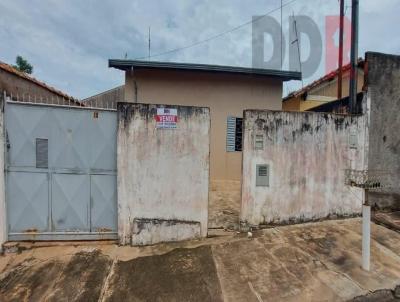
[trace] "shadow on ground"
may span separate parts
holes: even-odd
[[[103,281],[107,275],[112,262],[109,257],[102,255],[98,250],[91,252],[80,252],[73,256],[67,263],[60,260],[52,260],[41,262],[31,259],[26,260],[0,279],[0,301],[98,301],[102,287]]]
[[[194,249],[177,249],[164,255],[143,257],[127,261],[117,261],[113,263],[110,257],[103,255],[98,249],[91,252],[79,252],[68,261],[54,260],[39,262],[34,259],[28,259],[7,273],[2,275],[0,281],[0,301],[113,301],[222,301],[221,291],[212,256],[210,246],[204,246]]]

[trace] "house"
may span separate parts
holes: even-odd
[[[284,111],[311,111],[315,107],[337,100],[337,86],[339,69],[336,69],[301,89],[291,93],[284,98],[283,101],[282,107]],[[342,67],[343,78],[342,83],[342,94],[343,98],[348,97],[349,93],[350,63]],[[364,61],[359,58],[358,67],[358,81],[357,88],[358,92],[361,92],[364,84]]]
[[[235,191],[238,205],[240,200],[242,148],[242,117],[244,109],[259,109],[282,110],[281,98],[283,81],[300,80],[302,75],[298,72],[249,68],[226,66],[149,61],[109,60],[109,67],[117,68],[125,72],[124,98],[125,102],[209,107],[211,115],[210,170],[210,186],[212,191]],[[213,202],[212,195],[209,203]]]
[[[282,71],[206,65],[110,60],[109,65],[124,71],[126,76],[123,98],[116,108],[106,106],[100,110],[96,106],[72,107],[14,102],[7,98],[4,103],[5,110],[0,112],[0,122],[5,124],[0,133],[0,163],[6,167],[0,175],[0,241],[5,240],[78,240],[118,239],[121,244],[138,245],[203,237],[207,236],[209,224],[209,204],[223,203],[226,198],[210,193],[210,184],[217,189],[236,186],[236,226],[239,220],[242,156],[242,115],[245,108],[281,109],[282,83],[287,80],[300,79],[300,73]],[[6,183],[1,187],[4,178]]]
[[[350,113],[350,109],[349,96],[347,96],[339,100],[336,100],[328,102],[324,102],[320,105],[311,108],[304,111],[320,112],[331,113],[345,114],[349,114]],[[362,105],[364,94],[363,92],[358,92],[357,94],[356,109],[356,113],[361,113],[362,111]]]
[[[114,88],[89,97],[82,100],[82,101],[86,106],[95,107],[112,108],[116,108],[116,103],[119,101],[124,100],[124,85],[121,85]]]
[[[44,83],[31,76],[16,69],[10,65],[0,61],[0,89],[1,93],[5,92],[7,96],[17,101],[46,103],[59,104],[68,104],[81,105],[81,103],[76,99],[59,90]]]

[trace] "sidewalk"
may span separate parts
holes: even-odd
[[[373,301],[375,291],[383,289],[391,290],[400,284],[400,234],[379,225],[372,224],[372,272],[365,272],[360,268],[361,254],[361,219],[354,219],[330,221],[278,227],[255,232],[250,240],[246,234],[221,232],[211,238],[201,240],[142,247],[119,247],[115,244],[83,243],[78,245],[42,247],[24,246],[28,249],[19,254],[11,254],[0,257],[0,301],[193,301],[331,301],[345,301],[368,294]],[[389,290],[378,294],[390,294]]]

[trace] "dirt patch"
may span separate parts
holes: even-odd
[[[92,252],[83,252],[77,253],[65,267],[61,276],[54,285],[56,289],[48,299],[50,301],[83,301],[87,302],[92,301],[98,301],[104,281],[110,270],[112,260],[108,257],[100,253],[100,251],[96,250]]]
[[[8,272],[1,275],[0,284],[0,301],[98,301],[104,280],[108,273],[112,261],[108,257],[103,255],[97,250],[92,252],[80,252],[73,256],[69,262],[64,262],[60,260],[49,260],[45,261],[31,260],[22,263]]]
[[[241,200],[241,186],[240,181],[215,181],[211,183],[211,188],[209,198],[209,222],[208,224],[209,228],[216,228],[237,229],[239,222],[239,215]]]
[[[55,261],[51,261],[43,263],[33,262],[29,260],[22,263],[7,273],[3,274],[0,283],[0,301],[41,301],[44,296],[46,296],[50,288],[53,287],[54,283],[58,278],[61,273],[63,266],[62,262]]]
[[[109,287],[113,289],[108,294],[105,301],[199,301],[203,302],[208,301],[222,301],[221,291],[217,274],[210,247],[208,245],[193,249],[177,249],[163,255],[139,258],[125,262],[121,261],[115,264],[115,269],[109,281]]]
[[[377,223],[385,226],[395,231],[400,232],[400,211],[390,212],[384,212],[377,211],[373,212],[373,221]]]
[[[400,299],[398,299],[394,296],[392,291],[390,290],[385,289],[383,290],[378,290],[374,292],[367,294],[368,295],[359,296],[349,301],[354,302],[385,302],[400,301]]]

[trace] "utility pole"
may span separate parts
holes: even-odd
[[[383,188],[382,183],[383,180],[382,177],[387,172],[379,173],[366,170],[355,170],[349,169],[345,171],[345,184],[351,187],[359,188],[363,190],[362,211],[362,262],[361,260],[362,268],[366,271],[370,271],[370,256],[371,220],[371,205],[369,201],[368,196],[370,190],[378,190]]]
[[[351,29],[351,61],[350,78],[349,99],[350,111],[351,115],[356,113],[357,91],[357,82],[358,66],[357,68],[358,62],[358,34],[359,12],[359,0],[352,0],[352,6]]]
[[[339,36],[339,46],[338,67],[338,84],[337,99],[340,100],[342,99],[342,81],[343,73],[342,75],[343,61],[343,46],[344,26],[344,0],[339,0],[340,2],[340,15]]]

